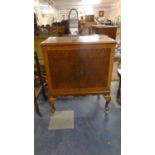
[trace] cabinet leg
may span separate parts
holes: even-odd
[[[52,97],[49,98],[49,103],[51,107],[51,112],[54,113],[55,111],[55,106],[54,105],[56,98]]]
[[[110,108],[109,110],[109,106],[108,106],[111,100],[111,98],[110,94],[106,94],[105,96],[104,94],[104,97],[106,101],[105,108],[105,112],[109,112]]]
[[[99,93],[97,96],[99,101],[101,98]]]

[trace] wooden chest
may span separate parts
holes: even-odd
[[[50,37],[41,44],[43,55],[47,76],[48,85],[49,91],[49,102],[51,106],[51,111],[53,112],[55,111],[54,102],[56,97],[60,96],[75,95],[98,94],[103,94],[106,100],[105,109],[107,111],[109,110],[108,105],[111,99],[110,94],[110,88],[112,73],[112,69],[114,57],[115,41],[107,36],[103,35],[94,35],[90,36],[79,36],[73,37],[69,36],[65,37]]]
[[[117,27],[115,26],[93,26],[93,29],[95,29],[96,34],[102,34],[107,35],[112,38],[115,39],[116,39],[117,29]]]

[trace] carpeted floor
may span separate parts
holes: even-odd
[[[112,91],[111,89],[112,100],[110,104],[110,111],[108,114],[104,113],[104,106],[105,102],[104,98],[100,95],[100,99],[96,96],[89,95],[89,96],[70,97],[62,98],[58,98],[55,105],[58,112],[65,112],[68,116],[65,118],[72,116],[72,125],[67,129],[55,129],[51,127],[54,126],[54,120],[51,119],[56,117],[55,122],[57,119],[62,120],[56,116],[50,114],[50,108],[47,101],[46,103],[40,95],[39,102],[40,110],[43,116],[44,117],[39,117],[35,112],[34,117],[34,154],[37,155],[121,155],[121,109],[116,100],[116,92],[118,88],[118,82],[112,82]],[[69,115],[66,113],[69,111]]]

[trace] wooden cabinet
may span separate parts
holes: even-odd
[[[116,39],[117,29],[117,27],[115,26],[93,26],[93,29],[95,29],[96,34],[102,34],[107,35],[112,38],[115,39]]]
[[[108,112],[108,104],[110,101],[110,87],[112,72],[113,60],[114,58],[115,40],[103,35],[93,35],[91,36],[80,36],[75,38],[71,37],[50,37],[41,44],[42,48],[45,65],[46,70],[47,74],[47,78],[49,89],[49,97],[50,95],[49,102],[52,107],[51,111],[54,112],[55,110],[54,106],[54,102],[57,96],[77,95],[96,94],[104,94],[106,101],[106,105],[105,107]]]

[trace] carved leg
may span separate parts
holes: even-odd
[[[109,112],[109,110],[110,110],[108,106],[111,100],[111,98],[110,94],[106,94],[105,96],[104,94],[104,97],[106,101],[105,108],[105,112]]]
[[[101,99],[100,94],[97,95],[99,100]]]
[[[54,113],[55,112],[55,108],[54,103],[56,99],[57,98],[51,97],[49,99],[49,103],[51,107],[51,112]]]

